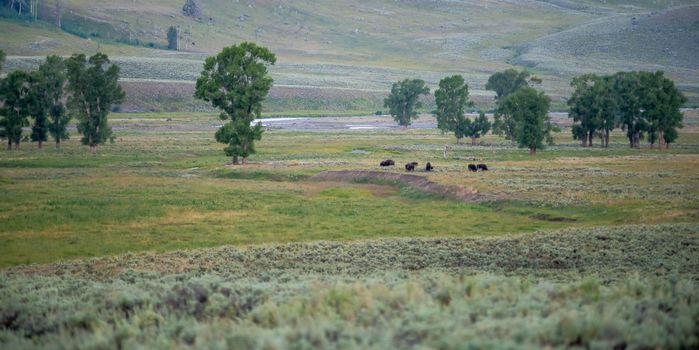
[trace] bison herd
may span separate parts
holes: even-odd
[[[482,171],[488,171],[488,168],[486,164],[469,164],[468,167],[469,171],[473,172]],[[405,164],[405,171],[410,172],[415,171],[418,165],[418,162],[411,162]],[[394,166],[395,162],[390,159],[379,162],[381,167],[385,167]],[[434,166],[429,162],[425,165],[425,171],[429,172],[434,170]]]
[[[469,171],[473,172],[482,171],[488,171],[488,168],[486,164],[469,164],[468,167]]]

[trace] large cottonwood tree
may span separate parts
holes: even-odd
[[[420,96],[429,94],[429,89],[424,81],[419,79],[407,79],[393,84],[390,95],[384,99],[384,107],[389,108],[390,113],[398,124],[406,129],[412,122],[412,120],[418,117],[417,109],[422,108],[422,104],[420,101]]]
[[[207,58],[204,64],[204,68],[196,83],[195,97],[211,103],[215,107],[221,110],[220,118],[228,121],[216,132],[215,137],[217,141],[228,145],[225,149],[225,153],[232,158],[232,164],[238,164],[239,158],[242,158],[242,163],[246,163],[248,156],[255,153],[254,141],[261,139],[263,130],[261,123],[251,125],[254,119],[261,116],[262,105],[273,83],[273,79],[269,76],[267,67],[276,63],[276,56],[266,48],[250,42],[243,43],[224,48],[218,55]]]

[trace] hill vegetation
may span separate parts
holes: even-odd
[[[279,107],[306,110],[321,108],[303,93],[306,85],[350,89],[338,106],[350,104],[367,112],[381,108],[381,100],[390,89],[391,83],[412,76],[425,80],[432,89],[445,75],[462,74],[471,88],[471,95],[479,108],[492,107],[492,95],[484,89],[488,76],[513,64],[529,68],[543,79],[543,87],[559,109],[570,92],[568,84],[572,76],[580,73],[644,68],[650,70],[663,69],[690,98],[690,103],[697,103],[697,76],[693,58],[697,56],[696,6],[690,1],[636,1],[631,5],[618,1],[554,1],[484,2],[476,1],[448,2],[418,1],[403,2],[381,1],[370,5],[359,1],[330,1],[321,3],[300,1],[208,1],[202,4],[202,16],[193,18],[182,14],[183,1],[161,0],[145,4],[125,0],[92,2],[88,5],[82,0],[63,1],[64,14],[61,31],[52,25],[50,2],[45,2],[37,23],[17,18],[5,8],[0,23],[3,32],[19,33],[0,42],[0,48],[9,53],[8,68],[26,66],[34,59],[23,57],[51,54],[93,53],[98,49],[114,57],[128,79],[146,79],[166,91],[177,88],[168,85],[195,80],[200,71],[203,58],[228,45],[249,40],[269,48],[279,56],[279,64],[270,71],[277,85],[302,88]],[[127,99],[143,101],[130,106],[131,110],[166,110],[165,96],[144,96],[127,89]],[[182,36],[181,51],[162,50],[167,47],[167,31],[170,26],[178,27]],[[351,96],[355,91],[376,90],[381,95],[368,101]],[[185,110],[197,109],[195,103],[185,102],[176,107]]]

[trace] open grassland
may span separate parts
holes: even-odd
[[[24,348],[214,348],[253,349],[286,348],[507,348],[693,348],[699,345],[697,285],[699,229],[696,223],[571,229],[546,233],[488,238],[388,239],[346,243],[326,242],[244,247],[227,247],[156,254],[135,254],[77,262],[14,268],[0,273],[0,343],[5,349]]]
[[[453,136],[440,134],[437,130],[333,131],[312,132],[273,130],[267,131],[249,165],[242,167],[224,166],[227,160],[212,135],[219,121],[211,114],[114,114],[111,121],[117,136],[116,143],[103,146],[94,157],[74,139],[57,149],[36,150],[34,145],[24,143],[22,151],[0,152],[0,186],[4,195],[0,208],[0,267],[148,250],[162,251],[223,245],[316,240],[348,240],[384,237],[411,237],[493,235],[556,229],[572,226],[586,227],[644,223],[689,222],[699,221],[699,209],[696,199],[699,194],[699,135],[692,126],[694,113],[678,142],[669,151],[627,149],[622,133],[614,133],[611,149],[583,149],[571,141],[568,133],[557,134],[558,145],[541,152],[535,159],[496,136],[488,136],[478,145],[453,145]],[[326,170],[373,170],[402,172],[401,164],[409,161],[432,162],[437,171],[416,173],[435,183],[493,194],[498,199],[483,203],[456,201],[394,182],[364,181],[360,183],[313,181],[309,177]],[[489,164],[490,172],[468,173],[466,164],[478,161]],[[399,166],[390,170],[378,170],[379,160],[394,158]],[[449,160],[442,159],[443,145],[452,144]]]

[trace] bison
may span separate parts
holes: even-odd
[[[387,160],[381,161],[380,164],[381,167],[394,166],[395,164],[395,162],[393,160],[389,159]]]
[[[412,163],[409,163],[405,164],[405,167],[406,171],[410,172],[415,170],[415,165]]]
[[[468,170],[472,172],[476,172],[478,169],[476,165],[474,164],[468,164]]]
[[[425,170],[425,171],[429,172],[433,170],[434,168],[429,161],[426,165]]]
[[[486,164],[477,164],[477,169],[481,171],[488,171],[488,168]]]

